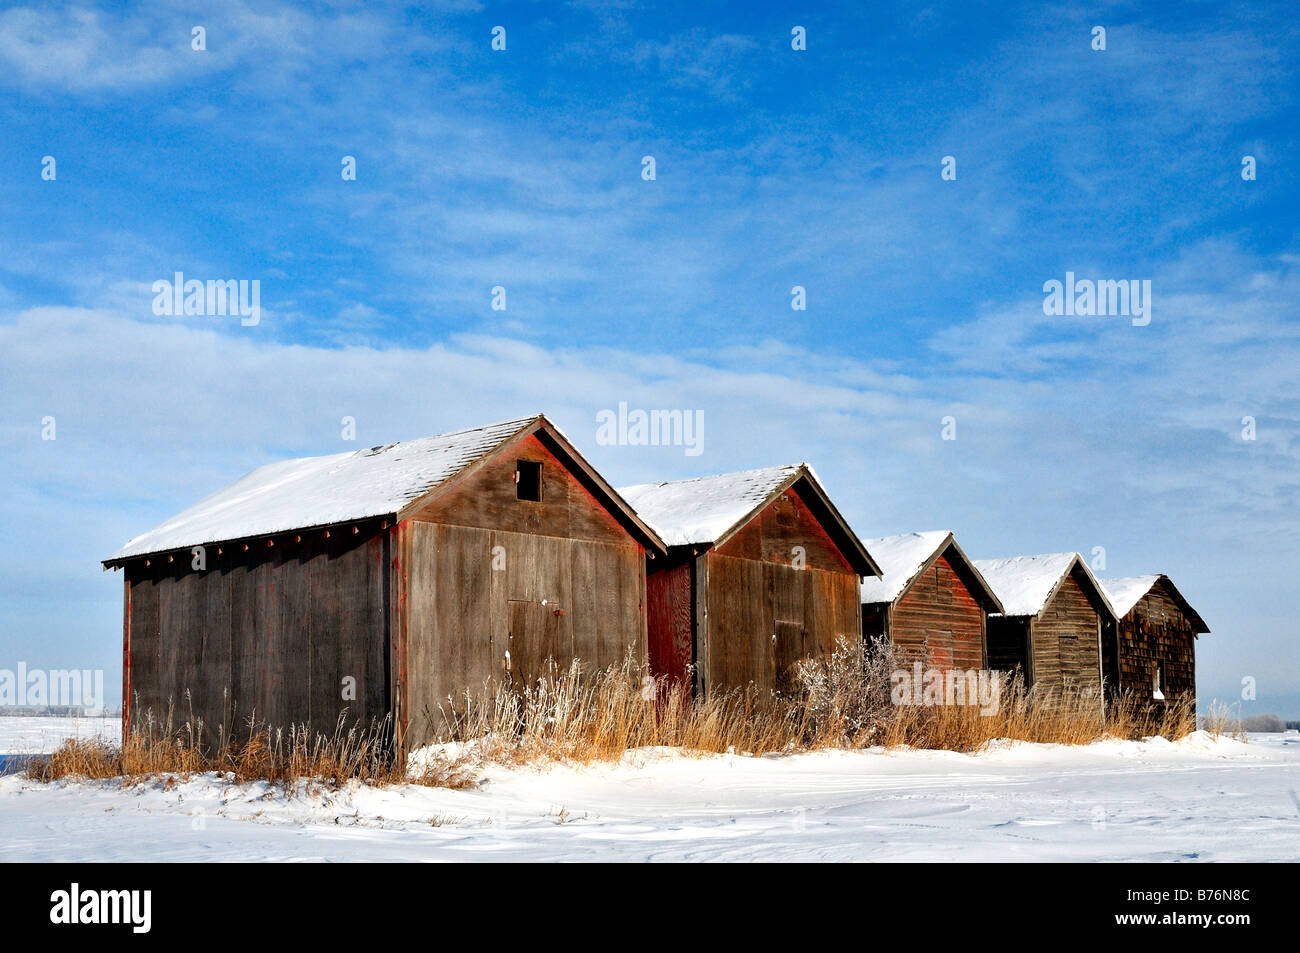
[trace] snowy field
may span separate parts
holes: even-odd
[[[489,769],[481,786],[460,792],[412,786],[385,790],[356,786],[335,793],[285,794],[261,784],[234,786],[208,775],[166,787],[163,781],[130,788],[107,782],[64,782],[44,786],[16,776],[0,777],[0,859],[8,861],[254,860],[427,860],[431,861],[684,860],[909,860],[1294,861],[1300,858],[1300,735],[1253,735],[1248,745],[1199,733],[1181,741],[1103,742],[1084,747],[1002,743],[976,755],[922,751],[825,752],[783,757],[686,757],[672,751],[640,750],[616,766]],[[2,737],[27,739],[32,728],[6,725]]]
[[[72,737],[89,738],[98,736],[115,743],[121,739],[121,717],[83,717],[79,718],[43,716],[39,717],[0,717],[0,755],[11,755],[49,752],[65,739]]]

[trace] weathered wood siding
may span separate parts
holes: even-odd
[[[287,538],[268,548],[263,540],[245,552],[239,544],[207,548],[207,570],[196,571],[180,559],[173,563],[135,561],[127,565],[128,607],[126,639],[129,722],[134,730],[165,719],[170,705],[176,722],[202,718],[210,740],[219,726],[236,735],[246,730],[249,717],[274,726],[306,723],[328,732],[345,711],[348,722],[383,718],[387,712],[386,627],[383,554],[384,534],[377,530],[360,537],[339,534],[326,541],[317,533],[297,545]],[[355,699],[344,698],[344,678],[354,679]]]
[[[707,690],[723,690],[752,684],[763,690],[788,687],[788,668],[799,659],[830,653],[839,637],[858,638],[861,630],[861,608],[858,576],[795,491],[789,489],[718,548],[704,555],[708,568],[698,582],[706,604],[700,638],[708,644],[702,653]]]
[[[889,634],[894,645],[906,662],[921,661],[938,668],[976,670],[985,667],[985,615],[983,609],[945,556],[940,556],[894,604],[889,616]]]
[[[1164,666],[1165,699],[1168,703],[1182,697],[1195,704],[1195,654],[1196,634],[1193,625],[1160,581],[1146,594],[1120,622],[1118,629],[1118,666],[1120,691],[1131,691],[1137,698],[1151,699],[1158,664]]]
[[[797,556],[807,568],[840,573],[853,573],[852,567],[795,490],[787,489],[715,550],[719,555],[793,566]]]
[[[401,525],[399,551],[407,555],[395,574],[394,590],[402,594],[400,633],[404,663],[398,695],[406,750],[431,741],[441,726],[440,707],[500,680],[523,685],[547,671],[549,659],[562,671],[576,658],[587,671],[617,664],[629,653],[643,665],[647,660],[645,550],[540,440],[531,435],[491,456],[430,500]],[[541,501],[518,500],[514,476],[518,459],[543,463]]]
[[[1099,613],[1081,587],[1078,577],[1081,572],[1077,569],[1064,579],[1052,599],[1031,623],[1032,684],[1039,691],[1067,688],[1100,688],[1101,680],[1099,638]]]
[[[485,459],[429,499],[416,511],[405,515],[414,520],[562,538],[593,540],[622,545],[634,543],[628,533],[605,507],[536,436],[529,435]],[[542,499],[537,501],[518,500],[514,475],[519,460],[542,464]]]

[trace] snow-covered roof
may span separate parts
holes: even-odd
[[[950,531],[926,531],[862,540],[881,569],[882,577],[867,577],[861,584],[862,603],[890,603],[896,599],[951,536]]]
[[[871,555],[844,520],[825,492],[812,468],[806,462],[662,483],[639,484],[620,488],[616,491],[669,546],[706,545],[722,542],[768,502],[784,486],[802,486],[801,497],[831,534],[855,571],[864,576],[877,574],[878,568]]]
[[[768,499],[780,485],[803,469],[803,465],[787,465],[659,483],[641,484],[618,488],[618,492],[661,537],[668,546],[714,543]]]
[[[394,514],[542,418],[537,415],[462,431],[337,454],[288,460],[262,466],[125,544],[105,562],[174,549]]]
[[[1138,576],[1101,580],[1101,584],[1120,618],[1128,614],[1140,599],[1145,596],[1160,578],[1160,574],[1149,574]]]
[[[955,560],[955,567],[962,571],[974,597],[991,612],[1001,612],[1002,606],[996,593],[956,542],[951,531],[926,531],[862,540],[882,571],[880,578],[865,578],[861,584],[861,599],[864,604],[892,603],[908,590],[924,568],[944,550],[949,550]]]
[[[1077,551],[974,561],[974,566],[986,579],[1004,606],[1004,616],[1035,616],[1042,610],[1064,577],[1076,563],[1094,584],[1100,598],[1110,607],[1109,599]]]
[[[1161,574],[1147,574],[1138,576],[1116,578],[1098,581],[1120,619],[1129,614],[1143,597],[1147,595],[1156,584],[1162,583],[1169,596],[1178,604],[1197,633],[1206,633],[1210,631],[1204,620],[1186,600],[1167,575]]]

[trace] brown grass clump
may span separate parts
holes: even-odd
[[[276,729],[250,721],[246,734],[236,740],[219,731],[215,743],[205,743],[203,723],[190,720],[176,728],[172,711],[160,723],[147,716],[121,745],[98,740],[67,739],[46,759],[33,759],[26,772],[34,780],[49,781],[67,777],[95,779],[120,778],[133,782],[164,775],[190,776],[210,772],[220,773],[235,783],[262,780],[293,789],[301,782],[336,788],[351,780],[377,784],[412,783],[460,789],[475,783],[475,776],[467,765],[455,760],[432,758],[422,770],[410,775],[393,759],[388,722],[348,726],[341,716],[331,734],[313,733],[305,725]]]

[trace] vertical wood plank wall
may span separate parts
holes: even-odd
[[[838,638],[860,639],[861,629],[859,577],[793,488],[772,502],[721,546],[703,555],[707,568],[697,583],[705,604],[703,622],[698,632],[706,690],[724,690],[753,684],[762,690],[783,687],[791,660],[830,653]]]
[[[685,681],[694,659],[694,635],[692,613],[691,568],[689,560],[647,576],[647,639],[650,670],[654,676],[674,681]]]
[[[309,723],[317,730],[330,731],[345,712],[349,723],[385,717],[389,696],[384,656],[386,631],[381,533],[367,535],[290,543],[217,555],[215,545],[207,550],[207,569],[199,572],[180,562],[148,567],[138,560],[126,568],[130,613],[125,644],[130,696],[125,700],[132,729],[163,721],[171,707],[175,724],[201,718],[210,742],[219,726],[236,735],[246,731],[249,717],[276,726]],[[344,677],[355,679],[356,700],[344,699]]]
[[[407,751],[433,739],[441,726],[441,708],[462,703],[465,692],[478,693],[497,680],[523,684],[543,673],[549,656],[561,670],[577,659],[587,671],[618,664],[629,654],[643,667],[647,660],[645,550],[543,441],[531,435],[494,454],[402,522],[410,544],[404,574],[407,591],[402,624],[405,635],[405,682],[400,702]],[[542,463],[542,500],[519,500],[514,476],[519,460]]]

